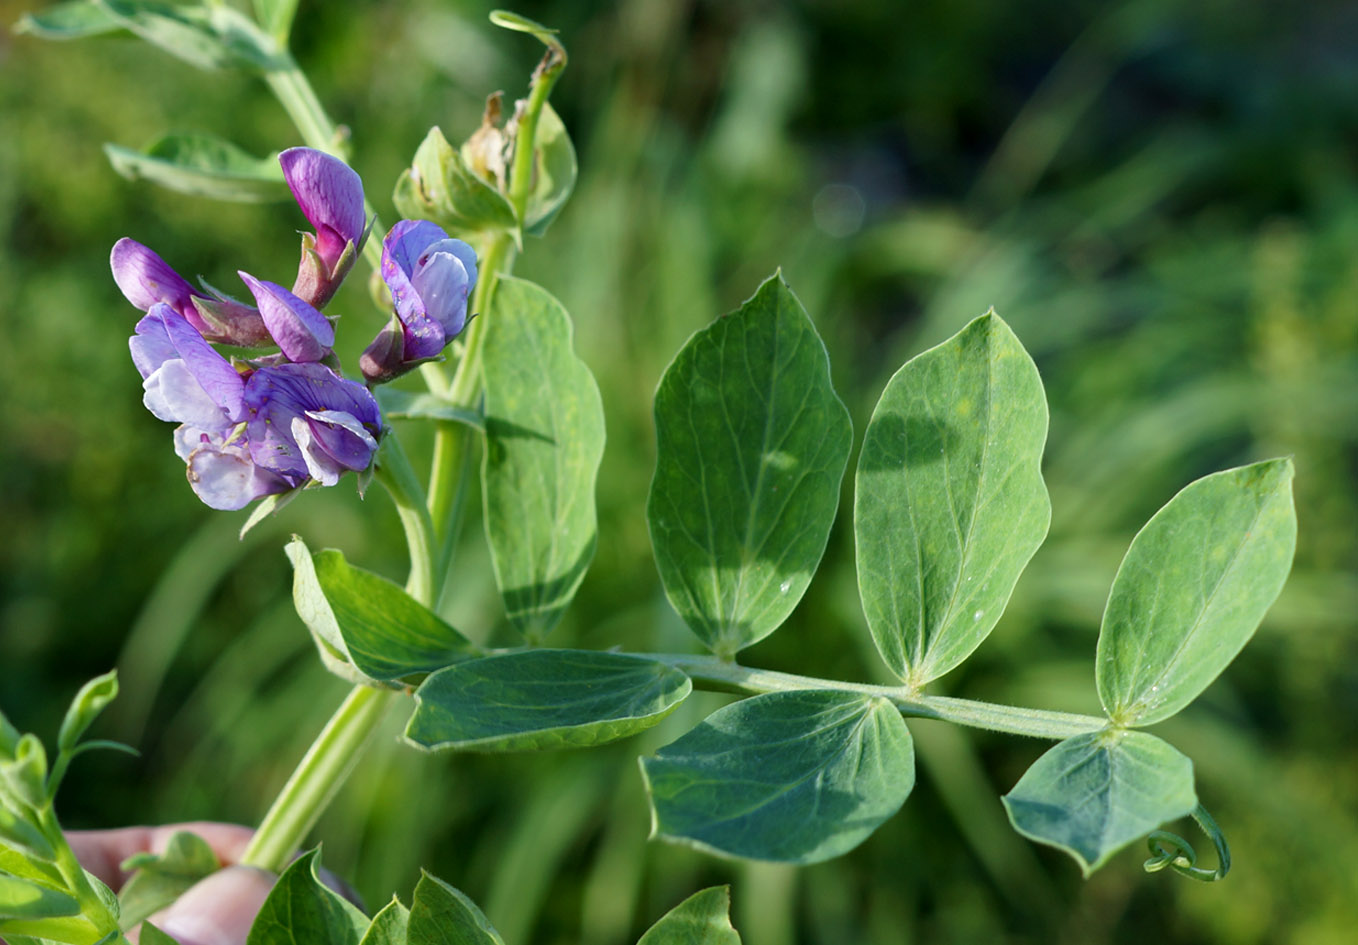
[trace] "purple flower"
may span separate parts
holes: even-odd
[[[381,274],[392,293],[396,311],[394,321],[380,333],[359,360],[363,375],[372,383],[385,382],[406,372],[416,365],[439,357],[449,341],[463,330],[467,319],[467,303],[478,277],[475,253],[466,242],[449,238],[443,230],[431,222],[406,220],[397,223],[384,240]]]
[[[293,293],[319,310],[329,301],[352,266],[367,236],[363,189],[359,176],[340,159],[315,149],[299,147],[283,151],[279,157],[285,179],[303,213],[315,230],[315,234],[303,234],[301,259]]]
[[[115,281],[125,296],[136,307],[147,312],[158,303],[166,304],[183,318],[207,340],[248,347],[269,343],[269,336],[259,311],[223,296],[210,295],[193,287],[151,249],[129,238],[122,238],[115,244],[111,253],[110,262]]]
[[[326,485],[333,485],[345,471],[362,471],[370,465],[382,430],[381,414],[374,397],[363,385],[339,377],[323,364],[286,364],[257,370],[246,384],[244,399],[249,415],[247,433],[252,459],[258,465],[300,482],[308,477]]]
[[[268,332],[287,358],[294,362],[318,362],[329,356],[335,340],[334,326],[327,318],[305,301],[276,283],[258,280],[244,271],[237,273],[253,294]]]

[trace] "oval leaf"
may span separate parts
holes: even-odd
[[[207,134],[167,135],[140,152],[108,143],[103,147],[115,171],[129,180],[145,179],[174,191],[233,202],[267,202],[286,199],[289,193],[276,157],[256,158],[228,142]]]
[[[261,907],[247,938],[246,945],[297,945],[301,943],[325,943],[329,945],[359,945],[370,923],[363,913],[341,896],[327,887],[318,877],[319,859],[318,850],[313,850],[296,859],[282,874]]]
[[[509,621],[531,640],[541,639],[559,620],[585,574],[596,547],[595,481],[604,446],[603,409],[598,387],[588,367],[573,353],[571,320],[556,298],[529,281],[504,277],[494,292],[483,351],[485,391],[486,447],[483,468],[484,521],[496,577]]]
[[[408,945],[504,945],[504,941],[482,912],[465,894],[424,871],[415,891],[408,921]]]
[[[456,665],[430,676],[415,694],[417,705],[406,731],[406,738],[422,747],[488,751],[512,751],[593,746],[623,738],[655,725],[689,696],[692,681],[681,672],[657,662],[624,654],[581,650],[537,649],[497,655]]]
[[[1096,678],[1101,702],[1112,720],[1123,725],[1147,725],[1172,716],[1199,695],[1242,649],[1281,590],[1291,567],[1296,537],[1296,522],[1291,493],[1292,461],[1278,459],[1212,474],[1190,484],[1161,509],[1135,537],[1116,575],[1104,615],[1097,651]]]
[[[118,694],[117,671],[113,670],[87,682],[80,690],[68,708],[59,731],[58,746],[62,752],[71,752],[97,717]]]
[[[374,916],[371,924],[359,945],[407,945],[408,935],[409,912],[396,897]]]
[[[377,575],[349,565],[340,552],[329,549],[311,555],[302,539],[294,537],[285,549],[294,568],[294,602],[299,615],[312,633],[327,667],[341,677],[358,682],[388,682],[439,669],[480,654],[477,647],[397,585]]]
[[[880,653],[891,670],[915,687],[935,679],[963,661],[987,636],[1000,618],[1019,576],[1046,535],[1051,508],[1039,468],[1049,415],[1036,366],[1006,324],[993,311],[973,321],[953,338],[907,362],[889,382],[867,428],[856,477],[855,526],[859,588],[867,621]]]
[[[484,416],[478,411],[458,406],[449,400],[429,392],[410,392],[383,386],[376,388],[373,392],[386,419],[422,419],[460,423],[482,432],[486,429]]]
[[[819,690],[771,693],[746,699],[721,709],[683,737],[641,762],[652,804],[654,836],[728,856],[792,863],[814,863],[843,854],[859,844],[900,808],[914,784],[913,742],[897,708],[883,698],[839,691]]]
[[[741,945],[741,938],[730,923],[730,886],[719,886],[703,890],[691,896],[666,914],[642,936],[636,945]]]
[[[1167,743],[1148,734],[1121,730],[1106,730],[1064,740],[1042,755],[1002,799],[1014,828],[1030,839],[1062,849],[1076,859],[1087,877],[1119,849],[1149,834],[1162,824],[1190,813],[1197,806],[1191,761]]]
[[[119,19],[92,0],[71,0],[71,2],[59,3],[35,13],[25,13],[14,26],[15,33],[27,33],[47,40],[70,40],[119,31],[125,28]]]
[[[740,308],[693,336],[665,372],[656,395],[657,464],[647,505],[648,524],[658,568],[669,600],[692,630],[717,654],[726,658],[773,632],[799,603],[823,554],[833,520],[852,439],[850,415],[831,387],[827,352],[801,304],[777,274]]]
[[[276,67],[276,50],[271,40],[259,31],[247,17],[223,4],[203,5],[166,3],[155,0],[98,0],[98,6],[122,27],[191,65],[208,70],[246,65],[263,68]]]
[[[80,903],[67,893],[5,873],[0,872],[0,920],[38,920],[52,918],[76,916],[81,912]]]

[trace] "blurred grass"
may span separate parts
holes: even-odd
[[[534,2],[515,9],[561,29],[573,59],[554,97],[581,154],[578,192],[544,241],[532,241],[518,271],[550,288],[577,318],[577,344],[603,386],[610,438],[601,474],[599,555],[554,643],[671,650],[692,645],[657,588],[642,512],[654,453],[649,400],[662,370],[684,339],[780,266],[827,338],[835,380],[861,431],[885,379],[905,360],[994,304],[1039,360],[1053,411],[1045,471],[1055,505],[1052,532],[988,644],[942,683],[953,694],[1076,710],[1093,708],[1092,652],[1106,589],[1132,533],[1181,486],[1207,471],[1280,453],[1295,455],[1301,532],[1295,575],[1254,642],[1198,704],[1160,728],[1197,762],[1200,795],[1229,834],[1237,860],[1228,881],[1210,888],[1143,873],[1131,850],[1084,883],[1071,862],[1012,833],[996,800],[1042,750],[1037,744],[916,722],[921,781],[904,810],[850,857],[799,871],[732,864],[645,842],[647,813],[633,759],[675,737],[723,700],[701,694],[652,733],[590,754],[451,758],[417,755],[385,737],[320,827],[327,858],[377,904],[427,867],[476,897],[513,943],[622,943],[701,884],[730,881],[746,943],[1135,941],[1346,944],[1358,919],[1358,749],[1350,733],[1358,705],[1358,501],[1354,490],[1358,355],[1358,73],[1352,4],[1126,3],[666,2]],[[85,757],[61,802],[72,827],[200,817],[254,821],[345,687],[322,673],[287,602],[290,577],[280,546],[289,530],[398,578],[403,544],[384,496],[357,501],[347,485],[297,501],[245,546],[233,539],[238,520],[198,506],[161,424],[145,413],[124,345],[135,315],[108,278],[105,252],[123,234],[152,245],[183,271],[228,287],[236,267],[284,281],[296,259],[296,209],[197,202],[114,177],[98,148],[105,140],[138,147],[165,130],[212,130],[260,154],[298,142],[262,85],[242,75],[199,73],[127,39],[60,46],[0,35],[0,210],[7,246],[0,258],[0,702],[20,726],[50,733],[78,683],[120,661],[128,691],[100,734],[135,739],[144,758]],[[456,140],[473,129],[487,91],[521,92],[537,51],[531,40],[490,28],[484,3],[303,3],[295,51],[334,115],[352,129],[356,165],[387,220],[390,184],[432,122]],[[857,605],[847,504],[820,574],[791,622],[748,656],[759,665],[857,679],[882,678]],[[476,525],[460,550],[446,614],[473,637],[507,639]],[[357,281],[338,298],[342,355],[350,362],[380,324]],[[0,0],[0,19],[10,24],[31,4]]]

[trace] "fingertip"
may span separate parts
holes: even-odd
[[[233,866],[216,872],[193,886],[171,906],[151,917],[151,922],[182,945],[244,945],[256,915],[267,897],[276,879],[272,873],[251,867]]]

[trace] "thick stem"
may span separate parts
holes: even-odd
[[[376,462],[375,477],[387,489],[395,504],[407,541],[411,567],[406,589],[410,595],[423,604],[430,605],[434,600],[437,582],[442,582],[435,565],[436,549],[435,532],[417,477],[394,432],[388,431]]]
[[[353,689],[312,745],[271,807],[241,859],[242,864],[279,872],[284,868],[357,763],[396,692],[360,685]]]
[[[1111,725],[1107,718],[1002,705],[949,697],[921,695],[906,688],[844,682],[749,668],[711,657],[667,654],[642,654],[672,666],[689,675],[698,687],[747,695],[811,689],[829,689],[855,692],[888,698],[905,716],[943,720],[967,726],[1020,735],[1057,740],[1101,730]]]

